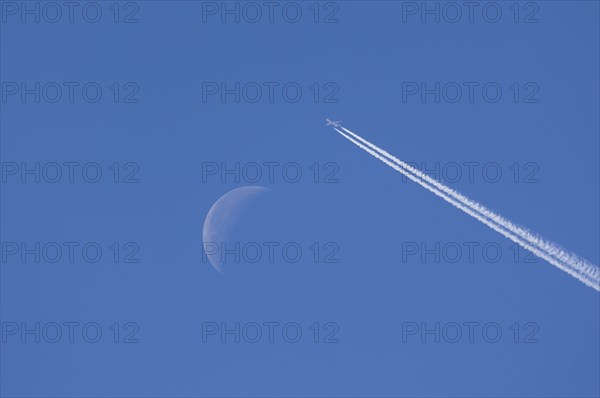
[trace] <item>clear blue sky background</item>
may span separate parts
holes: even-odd
[[[472,184],[464,177],[452,187],[595,263],[599,264],[599,6],[597,1],[538,1],[537,23],[521,23],[534,9],[521,2],[517,24],[509,1],[499,3],[503,13],[499,23],[485,22],[478,7],[474,22],[420,22],[417,14],[403,23],[402,2],[338,2],[337,23],[321,23],[326,13],[336,10],[320,5],[319,23],[313,23],[312,2],[300,2],[304,14],[298,23],[285,22],[278,7],[273,23],[221,22],[217,14],[203,23],[202,2],[139,1],[138,24],[112,23],[111,2],[101,2],[103,17],[97,24],[84,22],[77,10],[74,23],[23,23],[5,12],[1,28],[1,81],[6,82],[100,82],[104,97],[94,105],[76,98],[74,103],[20,102],[18,94],[1,103],[1,156],[3,162],[99,162],[105,174],[99,183],[21,183],[13,176],[1,184],[2,242],[97,241],[106,249],[100,262],[21,263],[14,256],[1,264],[1,322],[97,322],[103,326],[103,339],[94,345],[77,337],[74,343],[19,342],[19,336],[7,336],[1,347],[1,395],[6,396],[358,396],[599,396],[599,294],[544,261],[528,264],[511,260],[510,242],[415,184],[404,182],[401,176],[324,126],[324,118],[342,119],[345,125],[404,160],[428,164],[471,161],[500,164],[504,177],[496,184],[477,176]],[[298,263],[234,264],[224,277],[203,261],[202,228],[207,211],[223,193],[251,183],[202,179],[203,162],[298,162],[304,172],[301,181],[292,185],[276,174],[275,182],[258,181],[272,190],[252,203],[230,238],[242,241],[297,241],[305,250]],[[222,343],[216,335],[202,342],[202,324],[207,323],[298,322],[304,330],[300,342],[292,345],[276,335],[274,343]],[[484,101],[478,89],[473,103],[402,99],[403,82],[499,82],[504,94],[496,104]],[[497,263],[486,262],[477,250],[475,262],[421,261],[416,255],[403,262],[402,242],[471,242],[498,242],[504,253]],[[285,101],[277,89],[272,104],[265,97],[256,103],[202,97],[203,82],[298,82],[304,94],[296,104]],[[458,343],[422,341],[415,335],[402,342],[402,324],[406,323],[497,322],[504,333],[497,344],[484,341],[479,328],[472,344],[465,335]],[[139,164],[138,184],[112,184],[108,166],[114,162]],[[113,264],[108,246],[114,241],[139,245],[138,264]],[[307,248],[315,241],[337,243],[339,263],[314,264]],[[136,82],[138,103],[114,104],[109,86],[114,82]],[[113,343],[109,324],[130,322],[139,325],[136,344]],[[312,343],[311,323],[337,323],[337,344]],[[538,84],[537,103],[515,103],[509,88],[514,82]],[[336,163],[338,183],[314,183],[309,165]],[[509,165],[535,162],[537,183],[514,182]],[[536,343],[523,343],[526,322],[537,324]],[[323,103],[328,81],[337,84],[336,103]],[[315,104],[309,86],[319,81],[321,98]],[[516,344],[510,326],[517,322],[522,331]],[[121,20],[131,10],[121,3]]]

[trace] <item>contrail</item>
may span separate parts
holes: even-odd
[[[526,230],[513,224],[479,204],[465,197],[457,192],[426,175],[348,130],[341,127],[347,134],[334,127],[337,132],[353,143],[373,156],[441,198],[483,223],[492,229],[560,269],[566,272],[588,286],[600,292],[600,271],[597,266],[580,259],[574,254],[568,253],[549,242],[545,241]]]
[[[500,215],[493,212],[482,205],[466,197],[434,179],[395,157],[384,150],[369,142],[346,128],[340,127],[353,137],[398,165],[439,189],[458,201],[478,212],[505,228],[555,257],[560,261],[580,270],[596,279],[600,279],[600,269],[596,266],[581,258],[572,253],[568,253],[557,245],[547,241],[525,229],[511,222]]]

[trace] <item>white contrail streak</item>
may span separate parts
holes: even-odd
[[[526,235],[527,231],[510,223],[504,225],[486,214],[499,217],[501,221],[507,221],[476,202],[472,201],[410,166],[346,129],[342,127],[348,134],[334,128],[339,134],[384,163],[448,202],[524,248],[553,265],[574,277],[588,286],[600,292],[600,272],[596,266],[586,262],[584,267],[580,263],[571,264],[562,259],[579,259],[575,255],[562,251],[548,242],[541,240],[545,245],[552,247],[553,252],[548,251],[541,247],[536,242],[528,240],[527,237],[538,238],[530,233]],[[562,258],[555,257],[552,253],[564,253]],[[510,224],[510,229],[506,226]],[[368,146],[363,145],[362,142]]]
[[[600,269],[596,266],[581,258],[572,253],[567,252],[554,243],[549,242],[525,229],[511,222],[500,215],[491,211],[482,205],[466,197],[432,178],[413,167],[395,157],[384,150],[369,142],[346,128],[341,127],[345,132],[406,170],[439,189],[458,201],[478,212],[525,240],[545,251],[570,267],[578,269],[585,274],[589,275],[594,279],[600,279]]]

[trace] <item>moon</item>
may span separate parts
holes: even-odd
[[[221,242],[225,241],[233,230],[235,226],[250,203],[270,189],[259,186],[246,186],[231,190],[220,197],[211,207],[205,219],[203,227],[203,247],[209,261],[218,272],[223,273],[220,257],[220,250]]]

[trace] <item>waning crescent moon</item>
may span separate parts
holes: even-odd
[[[269,190],[268,188],[257,186],[247,186],[234,189],[221,196],[213,205],[210,209],[205,219],[203,227],[203,247],[209,261],[218,272],[223,273],[220,257],[220,250],[215,254],[215,245],[220,245],[227,237],[231,232],[245,209],[252,200]]]

